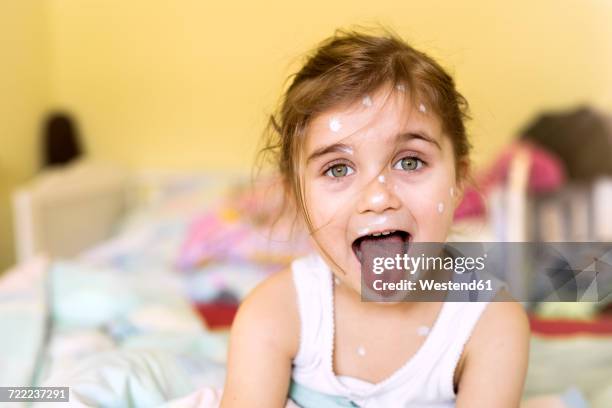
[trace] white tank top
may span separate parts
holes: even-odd
[[[292,381],[304,389],[349,400],[351,406],[372,408],[379,407],[411,407],[444,408],[456,406],[453,380],[455,369],[465,345],[487,302],[444,302],[436,321],[419,350],[399,369],[386,379],[375,384],[347,376],[336,376],[333,371],[334,320],[333,315],[333,274],[322,258],[317,253],[295,260],[292,264],[292,274],[297,293],[298,306],[301,323],[299,349],[293,361]]]

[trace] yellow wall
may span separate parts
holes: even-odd
[[[37,1],[0,1],[0,272],[13,262],[12,226],[9,194],[15,186],[22,183],[34,173],[38,161],[37,140],[39,124],[47,103],[47,51],[45,45],[46,32],[45,3]]]
[[[3,88],[0,106],[0,185],[3,196],[0,206],[1,236],[0,259],[8,259],[7,191],[34,171],[34,138],[41,109],[46,106],[71,110],[78,117],[88,151],[94,156],[133,166],[157,167],[250,168],[257,141],[267,113],[274,107],[286,76],[295,69],[301,54],[341,25],[382,23],[390,26],[416,46],[432,54],[456,76],[459,87],[471,103],[474,120],[470,127],[476,149],[475,162],[484,163],[539,109],[571,106],[585,101],[612,111],[612,24],[612,3],[601,0],[519,1],[314,0],[295,2],[284,0],[217,2],[206,0],[9,0],[0,2],[1,82]],[[47,36],[43,32],[46,6]],[[48,75],[48,93],[44,85]]]
[[[265,117],[276,102],[283,81],[296,58],[339,26],[380,22],[394,27],[399,33],[433,55],[455,73],[459,85],[472,104],[475,121],[470,128],[475,138],[477,163],[487,160],[537,109],[572,105],[578,102],[593,102],[612,110],[612,24],[612,4],[601,0],[519,1],[314,0],[295,2],[284,0],[221,2],[202,0],[51,0],[54,102],[79,114],[91,153],[130,164],[150,166],[248,167]]]

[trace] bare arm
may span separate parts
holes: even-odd
[[[472,336],[466,347],[465,363],[460,376],[458,394],[456,404],[457,408],[478,408],[482,407],[511,408],[519,407],[527,369],[529,346],[529,324],[522,306],[514,302],[494,302],[488,305],[476,327]]]
[[[226,408],[251,406],[272,407],[285,407],[291,372],[291,364],[299,343],[299,318],[295,298],[295,292],[290,271],[285,271],[272,276],[256,288],[242,304],[232,327],[229,350],[228,369],[221,407]]]

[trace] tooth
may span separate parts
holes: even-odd
[[[371,235],[375,236],[379,236],[382,234],[380,233],[374,233]]]
[[[392,232],[388,231],[385,231],[387,232],[383,232],[380,234],[384,235],[388,235]]]

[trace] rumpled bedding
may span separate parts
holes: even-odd
[[[276,180],[272,178],[253,185],[248,178],[237,176],[202,175],[180,180],[166,190],[153,195],[157,198],[129,215],[118,228],[115,237],[83,253],[78,259],[90,265],[126,271],[135,271],[149,269],[171,271],[182,276],[181,283],[193,302],[210,302],[222,296],[238,302],[258,283],[270,274],[287,266],[291,260],[312,250],[307,235],[295,221],[294,213],[287,212],[278,218],[280,189]]]
[[[207,261],[186,270],[180,269],[179,254],[185,242],[198,243],[186,238],[201,218],[216,216],[230,195],[236,209],[242,208],[250,191],[242,178],[212,176],[180,180],[165,190],[156,192],[148,203],[126,217],[114,237],[70,260],[59,260],[49,263],[43,260],[27,265],[0,279],[0,324],[4,333],[20,333],[13,336],[1,335],[0,384],[21,386],[38,385],[58,385],[71,387],[71,405],[100,406],[156,406],[193,393],[205,386],[215,390],[223,386],[228,332],[210,332],[200,317],[195,314],[192,303],[211,301],[221,296],[238,302],[259,282],[280,266],[275,260],[256,261],[237,252],[228,258],[227,253],[206,251]],[[229,230],[226,224],[219,224],[218,235]],[[249,224],[240,218],[241,230],[246,231]],[[287,252],[281,262],[287,262],[290,256]],[[241,180],[241,188],[230,187]]]
[[[77,258],[50,263],[43,258],[37,259],[0,278],[0,351],[0,385],[47,385],[70,386],[70,406],[148,407],[217,406],[224,380],[228,335],[227,331],[211,332],[193,310],[192,303],[230,297],[238,302],[258,283],[290,258],[290,253],[282,252],[283,256],[259,259],[250,252],[215,251],[211,246],[198,247],[198,242],[206,244],[207,234],[201,234],[201,221],[212,216],[218,217],[223,208],[256,216],[266,226],[271,225],[260,207],[253,211],[253,193],[228,189],[229,181],[215,176],[184,181],[168,191],[156,195],[154,200],[126,218],[114,238],[85,252]],[[575,388],[596,408],[612,407],[612,338],[591,338],[578,336],[564,339],[533,338],[526,392],[527,396],[555,393],[560,394]],[[197,254],[187,265],[181,257],[189,246]],[[225,224],[220,223],[217,231],[225,240],[232,234],[224,235]],[[249,224],[240,220],[241,229]],[[55,404],[41,403],[42,408]]]
[[[208,331],[181,291],[178,276],[152,271],[135,272],[126,277],[122,271],[99,269],[75,263],[62,262],[46,265],[44,260],[38,260],[2,280],[0,291],[0,318],[3,334],[0,338],[2,350],[0,382],[3,386],[55,385],[71,387],[71,405],[80,402],[86,406],[139,407],[160,405],[167,401],[185,396],[204,386],[221,387],[224,380],[227,332],[213,333]]]
[[[551,338],[532,336],[528,373],[526,381],[525,396],[533,396],[560,393],[569,389],[576,389],[590,403],[591,408],[599,408],[612,407],[612,336],[581,336],[577,335],[563,338],[553,337]]]
[[[48,316],[47,312],[47,297],[44,276],[48,263],[47,259],[40,257],[19,266],[5,273],[0,280],[0,328],[2,335],[0,335],[0,386],[20,386],[33,384],[38,367],[38,357],[42,353],[47,333]]]

